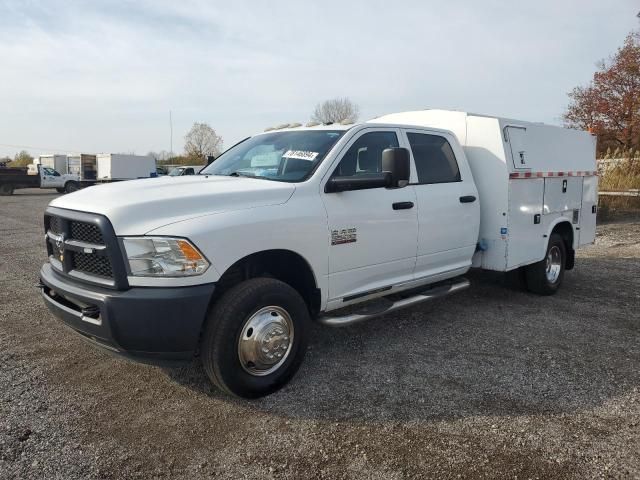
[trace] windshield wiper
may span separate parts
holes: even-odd
[[[252,175],[245,172],[234,171],[226,176],[237,177],[255,177],[255,175]]]

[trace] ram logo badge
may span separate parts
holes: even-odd
[[[58,256],[61,263],[64,259],[65,241],[65,234],[63,233],[56,237],[55,238],[55,244],[56,248],[58,251]]]
[[[348,243],[352,243],[357,241],[357,228],[348,228],[346,229],[336,230],[332,230],[331,235],[331,245],[339,245]]]

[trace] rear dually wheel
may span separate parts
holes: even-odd
[[[532,292],[541,295],[551,295],[557,292],[563,280],[567,257],[565,244],[563,239],[560,235],[553,233],[550,237],[545,258],[539,262],[527,266],[525,271],[528,289]]]

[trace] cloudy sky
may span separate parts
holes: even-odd
[[[397,111],[434,107],[472,111],[558,124],[567,102],[566,92],[590,80],[597,61],[613,53],[630,30],[640,27],[638,0],[540,0],[523,2],[498,0],[468,1],[252,1],[56,1],[0,0],[0,156],[12,155],[24,146],[33,154],[61,151],[146,153],[170,148],[169,110],[173,115],[173,151],[182,151],[184,135],[195,121],[209,123],[224,138],[225,146],[274,124],[307,120],[316,103],[329,97],[348,96],[360,106],[362,119]]]

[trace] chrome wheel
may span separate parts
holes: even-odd
[[[560,248],[555,245],[550,248],[546,258],[546,277],[549,283],[555,283],[558,279],[561,271],[562,265],[562,254]]]
[[[276,306],[266,306],[256,312],[248,319],[243,327],[238,343],[238,354],[241,366],[248,373],[255,376],[264,376],[276,371],[286,360],[290,354],[293,343],[294,331],[293,322],[288,312],[283,308]]]

